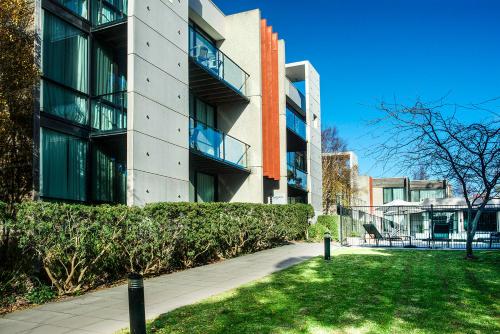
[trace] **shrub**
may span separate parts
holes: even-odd
[[[332,239],[338,241],[339,237],[339,229],[338,216],[324,215],[319,215],[316,223],[309,226],[308,233],[309,239],[315,241],[323,241],[325,231],[326,232],[330,232]]]
[[[274,205],[231,203],[161,203],[148,205],[144,208],[106,205],[92,206],[43,202],[27,202],[19,205],[17,218],[12,224],[12,228],[16,233],[23,252],[36,254],[51,284],[59,295],[71,294],[124,277],[129,272],[139,272],[145,275],[153,275],[177,269],[186,268],[275,246],[291,240],[303,238],[308,226],[307,219],[314,214],[312,207],[304,204]],[[33,298],[45,298],[49,294],[38,292]]]

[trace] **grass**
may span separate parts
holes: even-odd
[[[463,252],[449,251],[381,250],[361,250],[348,250],[335,253],[330,262],[316,258],[237,289],[211,298],[197,304],[180,308],[162,316],[148,324],[148,333],[313,333],[317,334],[332,333],[500,333],[500,251],[476,252],[480,259],[473,261],[464,260]]]

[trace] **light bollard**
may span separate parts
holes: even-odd
[[[143,277],[139,274],[135,273],[131,273],[128,277],[128,291],[129,307],[130,329],[130,334],[146,334],[145,310]]]
[[[331,236],[330,232],[325,232],[324,237],[324,259],[326,260],[330,260],[330,250],[331,240]]]

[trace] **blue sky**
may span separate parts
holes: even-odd
[[[371,129],[365,123],[379,115],[374,106],[383,99],[412,102],[417,97],[427,101],[436,100],[448,94],[447,102],[463,104],[477,103],[500,95],[500,0],[309,0],[213,0],[227,14],[257,8],[262,10],[263,15],[286,42],[286,52],[287,62],[309,59],[321,74],[322,121],[323,127],[333,125],[339,129],[341,136],[347,140],[349,148],[358,154],[361,172],[375,176],[390,176],[391,171],[385,171],[366,155],[369,146],[373,147],[368,134]],[[477,116],[478,111],[469,111],[461,114],[464,119],[471,120]]]

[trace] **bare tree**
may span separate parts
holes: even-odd
[[[449,180],[457,185],[467,204],[467,212],[468,220],[467,229],[466,258],[473,258],[472,243],[481,214],[490,200],[498,196],[500,172],[500,119],[495,112],[488,113],[479,104],[466,107],[478,114],[489,116],[478,122],[466,123],[458,119],[457,112],[462,106],[447,104],[443,100],[433,103],[424,103],[418,100],[412,107],[397,103],[390,104],[382,103],[379,107],[384,116],[372,122],[372,125],[383,127],[386,138],[378,148],[377,154],[380,161],[398,163],[402,169],[413,170],[419,166],[425,166],[432,174]]]
[[[427,180],[429,177],[429,175],[425,166],[421,165],[417,167],[412,176],[413,179],[416,180]]]
[[[350,205],[355,192],[355,184],[354,180],[357,173],[357,166],[350,168],[348,161],[350,156],[346,153],[347,147],[346,142],[340,137],[337,128],[333,127],[328,127],[322,131],[322,142],[323,156],[322,161],[323,177],[322,181],[323,189],[323,208],[326,213],[331,212],[334,207],[339,204],[346,206]]]
[[[331,126],[322,130],[321,136],[322,144],[322,153],[332,153],[343,152],[347,150],[347,145],[344,139],[339,136],[339,132],[337,128],[333,126]]]

